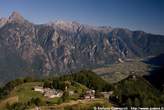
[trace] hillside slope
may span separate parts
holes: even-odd
[[[110,99],[118,104],[120,105],[118,106],[132,107],[130,106],[137,107],[160,107],[164,105],[164,93],[162,92],[161,92],[155,88],[146,80],[144,78],[133,75],[132,75],[127,78],[114,85],[114,93],[110,98]]]

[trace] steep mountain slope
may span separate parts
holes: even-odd
[[[0,68],[1,66],[0,72],[1,82],[8,80],[9,76],[13,79],[18,76],[31,75],[31,74],[41,76],[42,73],[47,74],[51,72],[68,72],[79,69],[84,68],[97,67],[102,66],[106,64],[111,64],[118,61],[119,58],[123,59],[130,58],[140,57],[144,57],[152,55],[157,55],[164,52],[164,36],[158,35],[148,34],[144,32],[138,31],[131,31],[126,29],[106,27],[97,27],[85,25],[75,22],[69,22],[59,21],[41,25],[36,25],[26,20],[17,12],[13,12],[9,18],[1,18],[0,21]],[[6,79],[3,78],[6,77]]]
[[[147,61],[144,61],[147,63],[153,65],[153,66],[152,70],[151,70],[149,75],[145,75],[144,77],[154,86],[159,89],[164,90],[164,73],[163,75],[164,71],[164,54],[159,54],[161,55],[157,56],[147,59]]]

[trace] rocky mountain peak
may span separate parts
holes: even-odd
[[[56,29],[60,29],[71,32],[76,31],[81,25],[81,24],[75,21],[66,21],[62,20],[58,20],[53,22],[51,22],[47,24],[55,28]]]
[[[9,21],[20,21],[18,22],[24,21],[24,19],[22,15],[18,12],[15,11],[13,12],[12,13],[9,17]]]

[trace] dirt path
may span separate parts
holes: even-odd
[[[41,109],[39,110],[43,110],[56,109],[63,108],[63,107],[76,105],[77,104],[88,104],[98,101],[102,101],[102,99],[96,99],[92,100],[79,100],[67,102],[57,105],[47,106],[38,107]],[[38,110],[36,108],[32,108],[34,109],[30,109],[33,110]]]
[[[7,103],[12,104],[16,102],[18,102],[18,96],[12,96],[14,97],[10,97],[2,101],[0,101],[0,108],[4,108],[5,107]]]

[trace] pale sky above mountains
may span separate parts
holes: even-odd
[[[142,30],[147,32],[159,34],[163,34],[164,36],[164,0],[0,0],[0,17],[8,17],[13,11],[17,11],[22,14],[25,18],[32,22],[41,24],[42,23],[46,23],[50,21],[58,20],[75,21],[85,24],[95,25],[99,25],[102,26],[102,25],[115,27],[119,27],[128,28],[132,30]]]

